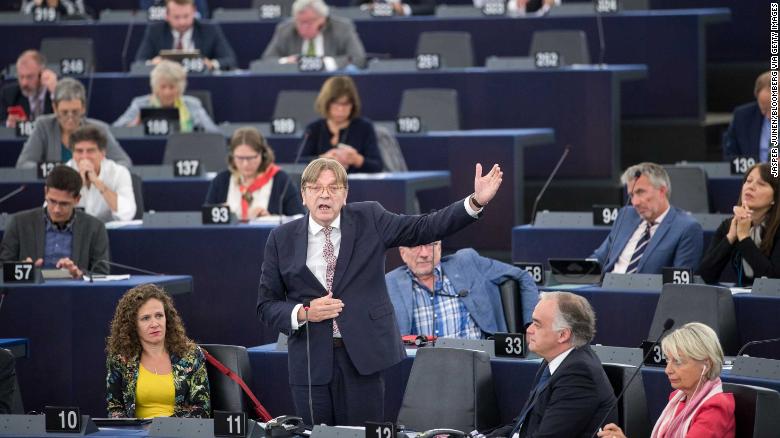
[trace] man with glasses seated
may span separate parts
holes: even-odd
[[[38,267],[54,269],[66,269],[73,278],[80,278],[85,272],[108,273],[108,264],[98,262],[109,259],[109,246],[107,232],[101,221],[75,208],[79,202],[82,179],[77,170],[64,166],[56,166],[47,176],[44,189],[46,205],[43,209],[39,207],[17,213],[9,218],[0,248],[0,261],[33,261]]]
[[[504,281],[512,278],[519,282],[522,305],[522,319],[524,323],[530,322],[532,312],[538,301],[538,289],[527,272],[516,267],[481,256],[473,249],[467,248],[445,257],[441,257],[441,241],[412,247],[399,247],[401,257],[406,264],[386,274],[385,278],[390,298],[395,308],[395,314],[401,334],[426,335],[472,339],[481,339],[490,334],[508,331],[498,286]]]
[[[16,168],[35,168],[40,162],[66,162],[72,158],[72,152],[69,145],[70,135],[80,127],[86,125],[96,125],[107,137],[106,157],[128,168],[133,165],[131,160],[111,133],[107,124],[101,121],[85,117],[86,113],[86,92],[84,86],[78,81],[72,78],[64,78],[58,82],[55,88],[53,99],[54,115],[43,115],[37,118],[33,132],[23,147],[16,164]]]

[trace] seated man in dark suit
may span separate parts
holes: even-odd
[[[366,5],[364,7],[370,10],[377,4],[385,3],[391,5],[393,10],[394,15],[400,16],[421,15],[434,15],[436,4],[436,0],[407,0],[403,1],[399,0],[352,0],[351,4],[354,6]]]
[[[633,207],[625,206],[620,212],[607,238],[590,257],[598,259],[604,272],[661,274],[664,267],[672,267],[697,269],[702,256],[703,244],[703,228],[687,213],[669,204],[671,185],[668,175],[662,167],[654,163],[645,162],[629,167],[620,178],[626,186]]]
[[[236,55],[218,25],[203,23],[195,19],[196,12],[193,0],[168,0],[166,4],[166,20],[162,22],[149,24],[135,58],[136,61],[150,61],[156,64],[160,59],[158,55],[161,50],[173,49],[178,50],[199,50],[206,66],[210,70],[228,70],[237,67]]]
[[[527,272],[516,267],[481,256],[473,249],[467,248],[445,257],[441,258],[441,242],[434,243],[412,247],[399,247],[401,256],[406,265],[387,273],[385,277],[390,298],[394,306],[399,328],[402,334],[423,335],[433,335],[433,308],[435,304],[437,314],[435,333],[436,337],[451,337],[473,339],[480,339],[497,332],[507,332],[507,327],[498,285],[509,278],[519,282],[522,305],[522,322],[530,322],[531,313],[538,300],[538,289]]]
[[[311,56],[322,57],[325,69],[329,71],[339,69],[351,64],[362,68],[365,63],[365,50],[352,22],[344,18],[329,16],[329,9],[323,0],[296,0],[293,4],[292,9],[293,19],[284,21],[277,26],[273,36],[262,56],[263,59],[278,59],[280,63],[297,63],[299,56]]]
[[[33,261],[38,267],[62,269],[67,270],[73,278],[80,278],[84,272],[108,273],[108,265],[100,262],[109,260],[109,246],[107,232],[101,221],[75,208],[79,201],[82,179],[77,171],[67,166],[57,166],[47,176],[44,189],[46,205],[43,209],[39,207],[17,213],[9,218],[0,248],[0,261]]]
[[[539,302],[533,312],[533,321],[526,331],[528,349],[542,358],[542,364],[533,382],[533,389],[520,412],[512,423],[495,429],[487,436],[513,438],[548,437],[589,438],[600,425],[599,421],[611,410],[607,423],[617,421],[617,411],[611,409],[616,402],[615,394],[598,358],[589,346],[595,334],[595,315],[588,301],[580,296],[566,292],[547,292],[541,294]]]
[[[758,162],[768,162],[768,154],[770,135],[769,111],[770,107],[770,72],[767,71],[757,77],[754,87],[754,95],[757,101],[739,106],[734,110],[732,122],[723,137],[723,152],[725,161],[730,161],[736,157],[752,157]]]
[[[45,57],[36,50],[26,50],[18,57],[16,64],[17,82],[4,85],[0,91],[0,120],[4,120],[6,127],[16,128],[17,121],[34,121],[39,115],[52,113],[52,105],[51,96],[57,84],[57,78],[56,73],[46,67]]]

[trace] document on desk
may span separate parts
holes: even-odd
[[[732,295],[741,294],[747,294],[751,293],[751,288],[737,287],[732,287],[730,288]]]
[[[130,278],[130,274],[113,275],[93,274],[92,276],[84,275],[82,279],[86,282],[99,282],[116,281],[127,280]]]

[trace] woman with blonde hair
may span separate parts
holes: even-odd
[[[186,71],[179,63],[163,60],[156,65],[150,75],[151,94],[134,98],[124,113],[112,125],[116,127],[127,126],[136,126],[141,123],[140,112],[142,108],[177,108],[179,115],[179,132],[187,133],[199,130],[210,132],[219,132],[219,129],[212,120],[197,97],[184,95],[187,84]]]
[[[702,323],[691,322],[672,332],[661,341],[661,349],[668,360],[665,371],[673,389],[668,402],[657,421],[650,438],[734,438],[736,425],[734,416],[735,402],[732,394],[723,392],[720,377],[723,360],[723,352],[716,334],[711,328]],[[616,424],[612,423],[605,426],[597,436],[611,438],[625,438],[623,431]]]

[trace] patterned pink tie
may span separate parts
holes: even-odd
[[[331,240],[331,233],[333,228],[327,225],[323,230],[325,237],[325,243],[323,249],[323,256],[327,264],[326,271],[326,289],[331,294],[335,272],[336,263],[336,259],[334,246]],[[333,325],[333,337],[341,337],[341,334],[334,318]]]

